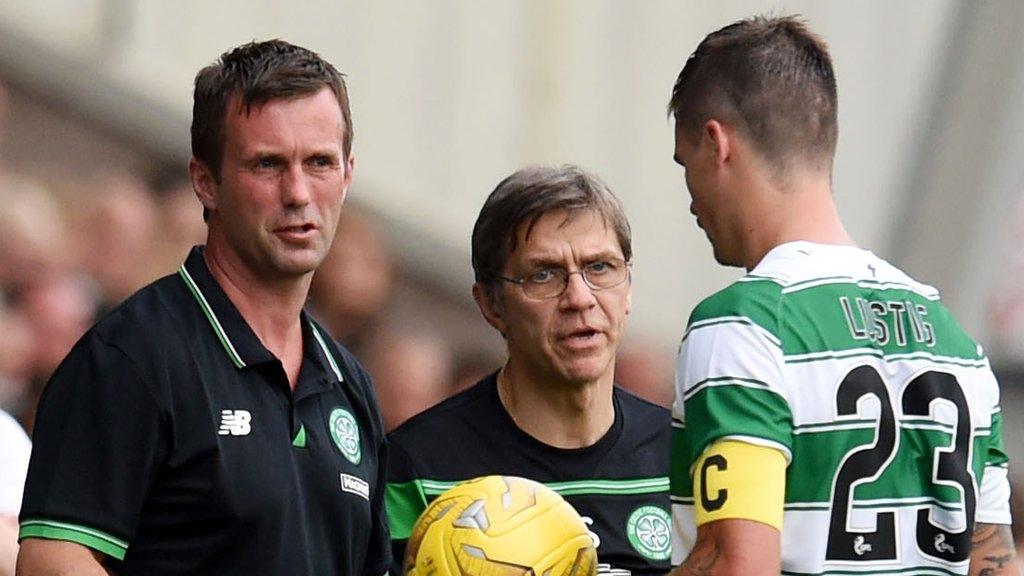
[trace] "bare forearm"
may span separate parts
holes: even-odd
[[[719,551],[713,541],[706,539],[696,541],[695,546],[683,564],[678,567],[669,574],[669,576],[707,576],[713,574],[720,555]]]
[[[102,565],[102,555],[83,546],[69,542],[29,538],[22,541],[18,557],[16,576],[109,576],[109,572]]]
[[[670,576],[776,576],[781,572],[779,532],[775,528],[755,521],[731,519],[713,522],[699,527],[695,545],[684,562]]]
[[[1015,561],[1016,557],[1014,544],[1009,525],[985,524],[977,524],[972,537],[972,545],[969,576],[1021,576],[1021,570]]]

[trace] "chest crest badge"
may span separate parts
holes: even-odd
[[[332,438],[342,455],[354,465],[358,465],[361,460],[361,449],[360,436],[357,422],[350,412],[343,408],[337,407],[332,410],[329,417],[328,426]]]

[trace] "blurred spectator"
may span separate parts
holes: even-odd
[[[5,176],[0,182],[0,205],[4,206],[0,213],[0,289],[11,290],[31,281],[35,278],[72,264],[68,257],[67,224],[60,206],[51,193],[36,183]]]
[[[202,216],[202,207],[189,181],[183,180],[163,191],[158,200],[158,205],[162,226],[159,238],[160,252],[159,256],[165,264],[164,269],[174,269],[184,260],[192,246],[206,243],[207,228]]]
[[[628,340],[618,351],[615,368],[615,383],[642,398],[669,409],[674,399],[673,378],[673,358],[668,354],[660,353],[660,347],[636,341]]]
[[[85,269],[101,286],[104,311],[111,309],[139,288],[167,271],[158,269],[153,257],[158,221],[157,209],[153,195],[139,179],[124,172],[112,171],[100,177],[84,192],[86,202],[83,219],[79,222],[78,235],[81,259]]]
[[[452,384],[445,397],[450,396],[469,388],[490,374],[496,371],[496,367],[503,365],[506,361],[504,357],[486,352],[482,350],[461,351],[456,356],[454,374]]]
[[[370,324],[378,317],[390,298],[395,274],[391,249],[377,221],[355,207],[347,205],[341,215],[333,245],[327,257],[315,274],[310,293],[311,307],[335,338],[358,351],[363,336],[368,333]]]
[[[0,409],[16,414],[24,411],[28,387],[33,371],[32,357],[33,349],[33,338],[29,321],[22,312],[0,301],[0,364]]]
[[[22,291],[17,301],[19,308],[29,321],[33,339],[32,355],[33,375],[37,380],[47,380],[60,362],[66,356],[73,346],[92,324],[96,307],[96,299],[92,285],[85,279],[75,274],[65,273],[50,275],[31,284]]]
[[[18,545],[17,541],[18,529],[17,517],[20,510],[22,497],[31,449],[31,443],[21,426],[5,412],[0,411],[0,460],[3,464],[3,474],[0,474],[0,576],[14,575]]]
[[[370,372],[380,402],[385,431],[390,431],[411,417],[446,398],[451,393],[452,357],[450,349],[439,338],[423,335],[393,332],[375,336],[363,354],[366,369]]]

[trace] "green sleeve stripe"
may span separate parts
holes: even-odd
[[[1004,449],[1002,438],[1002,419],[1001,412],[992,413],[990,432],[988,439],[988,449],[985,454],[985,460],[987,465],[992,466],[1005,466],[1009,459]]]
[[[409,482],[399,483],[387,483],[385,495],[386,506],[390,529],[391,538],[397,540],[408,539],[412,532],[414,524],[428,504],[421,480],[414,480]]]
[[[687,445],[684,460],[691,465],[710,443],[720,438],[741,436],[762,439],[784,448],[786,452],[792,453],[793,438],[792,431],[792,415],[785,399],[774,391],[742,385],[722,385],[706,387],[685,400]]]
[[[654,493],[667,491],[669,487],[669,480],[667,476],[635,479],[615,480],[598,479],[542,483],[548,488],[563,496],[572,495],[632,495]],[[430,496],[437,496],[465,480],[444,481],[425,479],[412,481],[421,484],[423,494]]]
[[[386,502],[392,539],[400,540],[408,538],[417,519],[427,506],[428,501],[468,479],[447,481],[426,479],[419,479],[401,483],[388,483],[386,490]],[[625,496],[669,492],[670,481],[668,476],[644,478],[615,480],[595,479],[559,482],[548,482],[543,484],[561,496],[598,495]]]
[[[45,520],[31,519],[20,523],[19,540],[26,538],[39,538],[74,542],[98,551],[106,555],[123,561],[128,548],[128,543],[104,532],[91,528],[67,523]]]
[[[708,378],[696,383],[688,390],[684,394],[684,402],[709,387],[720,386],[747,386],[767,390],[778,394],[768,383],[757,379],[727,376],[722,377]]]

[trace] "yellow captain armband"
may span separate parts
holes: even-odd
[[[781,531],[783,518],[786,457],[779,449],[734,440],[721,440],[710,445],[697,461],[692,471],[694,492],[696,524],[700,526],[709,522],[725,519],[744,519],[758,521],[772,526]]]

